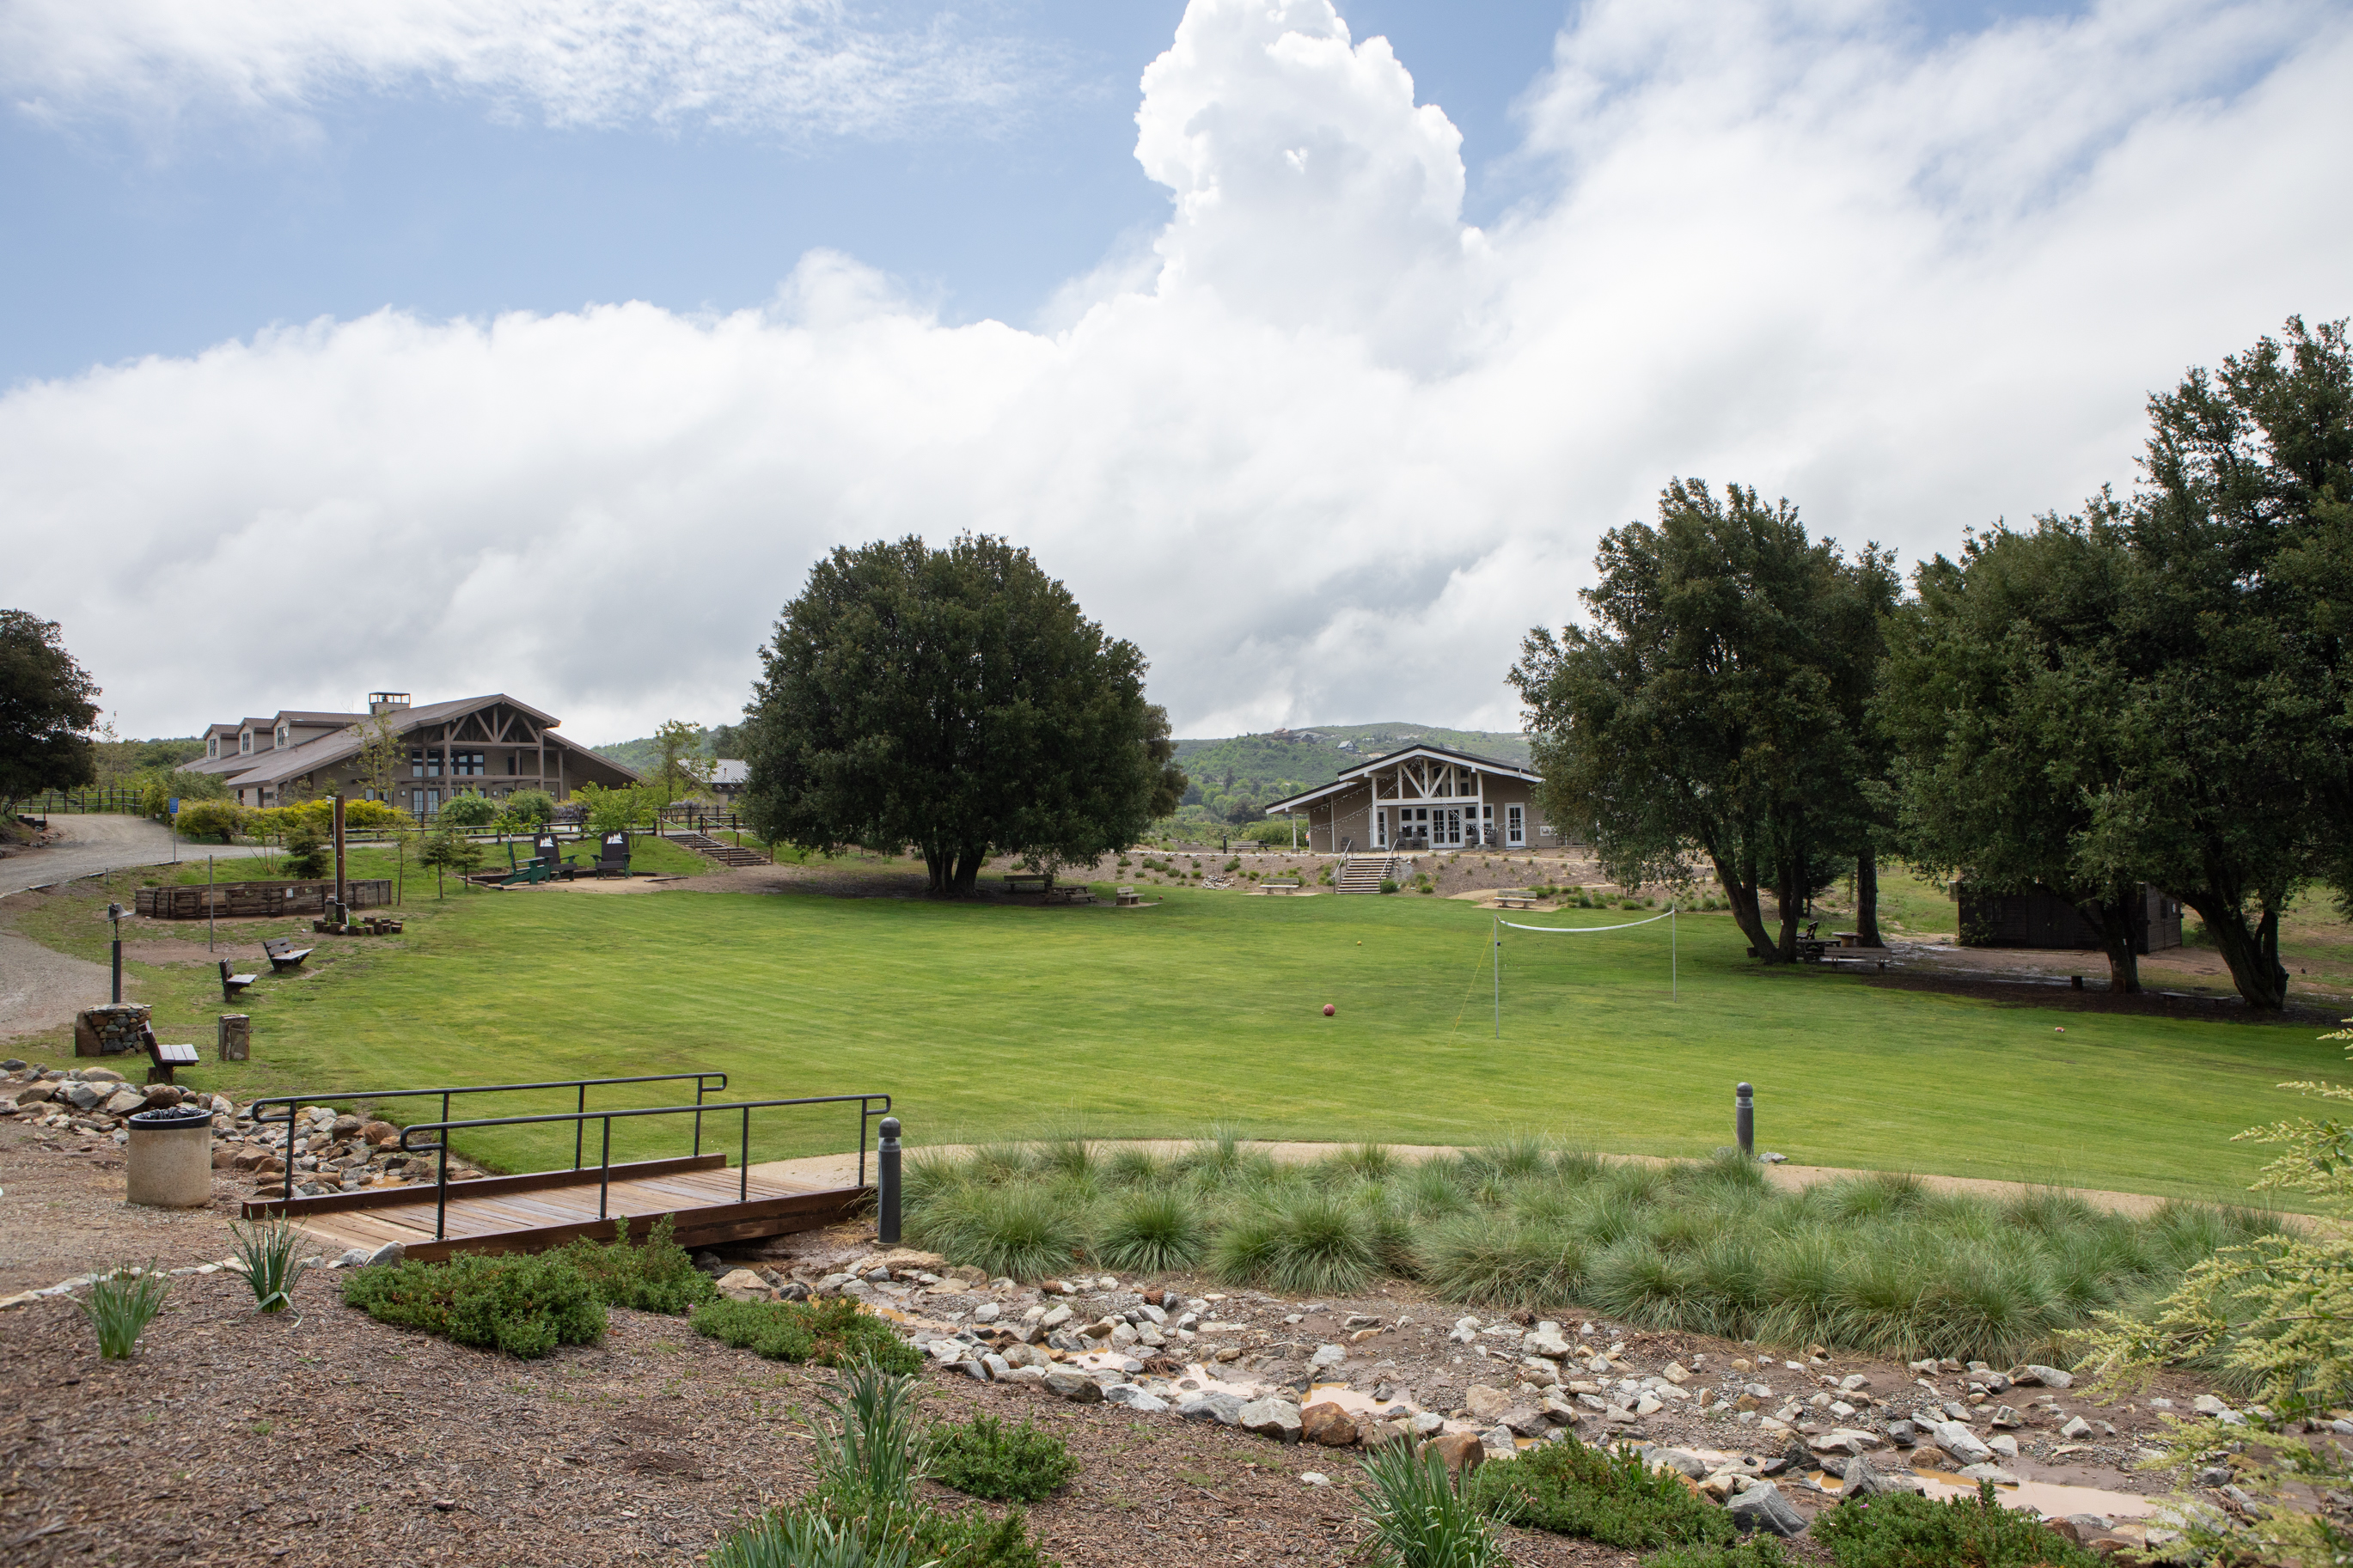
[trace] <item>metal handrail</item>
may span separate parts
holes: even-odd
[[[786,1099],[648,1108],[628,1108],[590,1112],[554,1113],[513,1117],[470,1119],[412,1124],[403,1129],[399,1146],[404,1152],[437,1152],[437,1201],[435,1241],[445,1239],[448,1191],[448,1131],[567,1121],[584,1128],[586,1120],[596,1119],[602,1122],[598,1220],[607,1218],[609,1194],[611,1121],[617,1118],[692,1113],[696,1119],[696,1152],[699,1155],[702,1114],[738,1109],[743,1113],[739,1162],[739,1202],[748,1201],[749,1112],[756,1109],[859,1101],[861,1109],[857,1185],[863,1187],[869,1122],[890,1112],[892,1098],[885,1092]],[[410,1137],[423,1131],[438,1131],[442,1135],[428,1145],[412,1145]]]
[[[306,1103],[439,1096],[443,1119],[448,1117],[451,1097],[462,1094],[493,1093],[574,1088],[579,1091],[578,1110],[585,1113],[586,1088],[638,1083],[694,1080],[699,1105],[709,1092],[725,1090],[729,1081],[725,1072],[699,1072],[419,1089],[318,1092],[290,1096],[263,1097],[251,1103],[252,1119],[257,1126],[280,1122],[287,1124],[285,1202],[293,1199],[293,1127],[296,1109]],[[263,1107],[280,1103],[288,1108],[284,1117],[264,1116]],[[581,1168],[585,1149],[581,1137],[575,1139],[575,1170]],[[700,1152],[702,1127],[699,1116],[696,1124],[696,1152]]]

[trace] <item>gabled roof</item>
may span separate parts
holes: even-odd
[[[1541,784],[1541,774],[1508,763],[1433,744],[1419,743],[1377,756],[1342,772],[1332,783],[1271,804],[1262,809],[1269,815],[1296,810],[1306,804],[1348,788],[1376,772],[1421,756],[1425,756],[1532,784]]]
[[[744,784],[748,781],[748,763],[745,760],[729,759],[714,760],[711,774],[711,783],[715,785]]]
[[[633,779],[643,775],[554,731],[556,719],[502,693],[387,711],[394,733],[406,734],[417,729],[434,726],[501,702],[536,721],[544,730],[546,742],[578,755],[594,757],[600,764],[617,770]],[[233,782],[238,784],[270,784],[342,762],[358,751],[362,740],[347,727],[287,749],[237,759],[252,764],[236,772]],[[350,721],[354,726],[370,716],[353,715]]]
[[[364,713],[355,713],[302,710],[281,710],[274,717],[277,722],[311,726],[332,724],[346,726],[359,722],[371,716]]]

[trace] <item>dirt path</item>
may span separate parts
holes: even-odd
[[[122,868],[170,863],[174,858],[173,836],[165,826],[141,818],[113,815],[55,816],[47,818],[55,842],[0,858],[0,898],[29,889]],[[248,846],[195,845],[182,840],[177,847],[178,860],[200,862],[208,855],[219,861],[249,858],[261,854],[260,847]]]

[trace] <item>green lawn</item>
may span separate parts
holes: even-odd
[[[248,996],[259,1060],[246,1068],[202,1068],[194,1080],[236,1091],[498,1081],[721,1068],[744,1098],[889,1090],[913,1142],[972,1141],[1078,1129],[1094,1136],[1190,1135],[1221,1122],[1254,1137],[1468,1143],[1530,1131],[1598,1151],[1700,1155],[1729,1142],[1734,1082],[1757,1083],[1760,1143],[1805,1163],[2010,1178],[2221,1199],[2238,1197],[2262,1156],[2230,1135],[2300,1109],[2278,1081],[2337,1073],[2343,1058],[2311,1028],[2103,1016],[1883,989],[1850,973],[1754,971],[1726,915],[1680,921],[1681,999],[1669,1000],[1665,925],[1583,938],[1505,933],[1503,1037],[1493,1037],[1485,912],[1449,900],[1254,898],[1174,888],[1150,910],[945,905],[913,899],[538,891],[420,900],[413,880],[405,939],[323,939],[315,978],[265,977]],[[139,965],[133,974],[166,1037],[209,1040],[220,1001],[204,971]],[[109,884],[85,883],[16,921],[24,934],[99,957]],[[835,1111],[755,1121],[756,1157],[849,1148],[856,1120]],[[569,1133],[502,1134],[473,1146],[494,1162],[525,1169],[569,1151]],[[638,1121],[617,1132],[617,1152],[668,1152],[674,1137]],[[1630,917],[1593,910],[1535,920],[1599,926]]]

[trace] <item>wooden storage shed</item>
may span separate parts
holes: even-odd
[[[1966,946],[2099,951],[2103,942],[2069,900],[2044,890],[2019,893],[1975,893],[1965,884],[1957,889],[1960,941]],[[2133,951],[2138,954],[2180,947],[2182,941],[2182,905],[2153,886],[2142,883],[2132,909]]]

